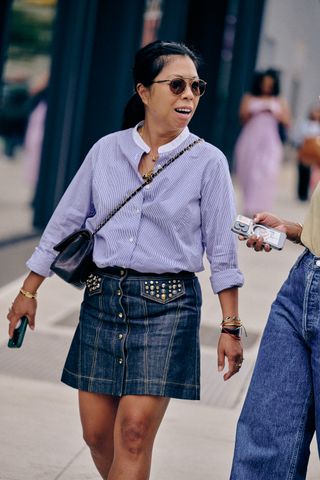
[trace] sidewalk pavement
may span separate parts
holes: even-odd
[[[1,417],[0,440],[0,480],[98,480],[98,476],[82,438],[77,403],[77,392],[59,383],[60,373],[76,322],[82,293],[54,277],[46,281],[39,293],[39,305],[36,332],[28,331],[22,349],[14,351],[7,348],[7,327],[5,319],[8,308],[22,282],[22,276],[0,288],[0,313],[2,320],[0,327],[0,405]],[[199,275],[203,293],[202,326],[201,332],[202,354],[202,402],[172,400],[158,434],[154,450],[151,480],[227,480],[230,471],[236,423],[255,360],[260,337],[272,300],[302,247],[287,243],[282,252],[273,251],[269,254],[256,254],[248,249],[243,244],[239,244],[239,261],[247,282],[240,293],[240,311],[248,332],[244,365],[239,374],[225,384],[217,371],[215,348],[220,318],[218,299],[210,290],[208,265]],[[306,206],[294,201],[294,166],[287,162],[283,168],[281,184],[275,212],[298,221],[303,219]],[[307,480],[320,479],[320,469],[314,441]],[[1,192],[3,182],[0,175]],[[18,182],[13,175],[11,181]],[[11,187],[16,190],[17,183]]]

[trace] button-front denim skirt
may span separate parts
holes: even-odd
[[[111,267],[94,270],[88,279],[81,308],[79,323],[72,342],[62,375],[62,382],[80,390],[117,396],[130,395],[153,395],[194,400],[200,398],[200,367],[199,334],[201,299],[201,289],[197,278],[193,273],[185,272],[174,274],[142,274],[133,270]]]

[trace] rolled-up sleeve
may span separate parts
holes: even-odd
[[[65,237],[83,226],[92,208],[92,186],[93,168],[96,149],[98,147],[93,146],[73,179],[64,194],[50,219],[34,252],[26,263],[27,267],[31,270],[45,277],[51,276],[52,274],[50,267],[57,254],[53,247]]]
[[[232,233],[231,228],[236,216],[234,193],[227,162],[222,152],[217,161],[212,161],[204,172],[201,200],[202,237],[207,257],[210,263],[211,269],[211,275],[210,279],[213,291],[217,293],[228,288],[236,287],[240,287],[244,284],[243,276],[238,266],[236,236]]]

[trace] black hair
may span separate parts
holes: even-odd
[[[199,56],[184,44],[171,41],[165,41],[157,40],[145,46],[138,50],[135,56],[133,71],[134,88],[139,82],[148,88],[153,81],[169,61],[168,56],[177,55],[188,56],[194,63],[197,69],[200,62]],[[127,104],[124,111],[122,129],[131,128],[144,119],[145,113],[144,104],[136,91]]]
[[[278,96],[280,93],[280,76],[279,71],[275,70],[277,69],[270,68],[263,71],[258,71],[254,74],[251,88],[250,93],[255,96],[261,96],[262,94],[261,87],[263,79],[263,78],[267,76],[272,78],[274,82],[272,91],[271,95],[274,96]]]

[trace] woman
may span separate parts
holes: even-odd
[[[313,191],[319,180],[319,167],[315,165],[312,166],[304,164],[302,159],[299,156],[299,149],[307,138],[320,136],[320,105],[318,103],[310,108],[307,118],[297,124],[297,125],[293,132],[292,139],[293,144],[298,148],[298,175],[297,194],[300,201],[307,201],[309,198],[309,186],[311,186],[311,191]]]
[[[202,261],[204,246],[212,268],[212,288],[219,296],[222,311],[223,327],[218,349],[218,364],[221,372],[227,356],[229,369],[224,375],[225,381],[240,369],[242,361],[242,348],[238,338],[241,323],[238,317],[238,287],[242,285],[242,275],[237,267],[236,246],[230,230],[235,214],[232,188],[226,160],[220,150],[202,141],[181,156],[119,211],[96,235],[93,257],[96,266],[88,279],[80,314],[80,320],[63,372],[62,381],[79,390],[80,413],[85,440],[89,446],[96,466],[102,478],[110,480],[149,479],[153,441],[171,398],[199,399],[199,330],[201,295],[198,281],[193,272],[203,270]],[[145,177],[197,139],[187,128],[204,91],[206,83],[198,78],[196,55],[182,44],[157,41],[139,50],[136,56],[134,70],[135,94],[128,105],[124,122],[128,129],[102,137],[93,147],[70,185],[53,215],[34,254],[26,264],[31,270],[8,315],[10,337],[20,316],[26,314],[33,329],[36,306],[35,293],[46,276],[50,275],[50,265],[55,256],[51,247],[67,234],[83,225],[92,231],[124,197],[143,183]]]
[[[233,467],[231,475],[231,480],[300,480],[305,479],[309,457],[309,446],[316,429],[319,446],[320,443],[320,379],[319,374],[320,354],[320,184],[312,196],[310,208],[303,226],[297,223],[286,221],[268,213],[256,214],[255,221],[286,232],[289,239],[296,243],[302,243],[306,248],[293,267],[272,306],[267,325],[263,335],[254,372],[238,425]],[[263,250],[270,251],[270,246],[263,243],[261,238],[251,237],[246,243],[257,251]]]
[[[244,95],[240,107],[240,117],[243,127],[235,147],[236,175],[243,194],[243,213],[250,218],[258,210],[271,209],[276,191],[276,186],[283,153],[283,149],[279,131],[279,123],[285,127],[289,126],[290,119],[288,107],[284,99],[279,96],[280,89],[278,76],[274,70],[269,69],[264,72],[256,73],[250,93]]]

